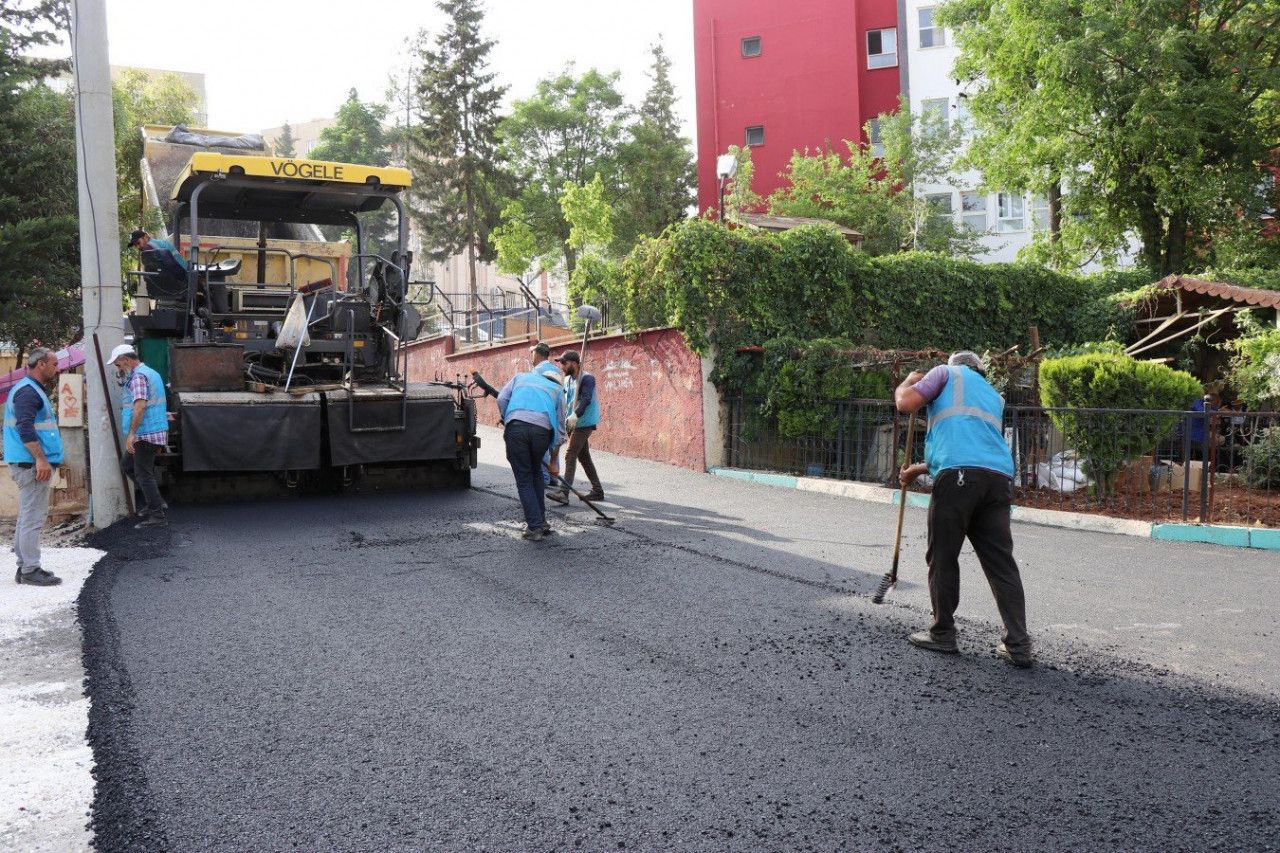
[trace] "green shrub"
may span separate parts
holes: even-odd
[[[803,341],[794,337],[783,337],[765,343],[763,357],[747,368],[751,378],[737,382],[745,394],[764,397],[761,413],[776,425],[778,434],[786,439],[812,435],[831,436],[836,432],[835,402],[850,399],[888,399],[891,395],[891,380],[887,371],[862,369],[855,366],[847,354],[852,347],[852,342],[840,338]]]
[[[1243,449],[1244,471],[1245,480],[1249,486],[1261,489],[1271,489],[1280,488],[1280,427],[1271,427],[1262,431],[1254,441]]]
[[[1230,343],[1234,352],[1227,378],[1242,400],[1255,410],[1275,410],[1280,407],[1280,329],[1270,329],[1241,337]]]
[[[1085,473],[1096,482],[1098,491],[1105,491],[1108,480],[1122,463],[1151,452],[1159,441],[1170,434],[1179,421],[1179,415],[1140,415],[1079,412],[1074,409],[1109,409],[1186,410],[1201,392],[1201,385],[1190,375],[1155,363],[1140,361],[1124,355],[1096,353],[1045,360],[1040,364],[1039,379],[1042,405],[1055,410],[1050,413],[1051,420],[1084,460]]]

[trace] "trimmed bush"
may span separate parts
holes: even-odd
[[[1051,420],[1084,460],[1085,473],[1094,480],[1099,491],[1105,491],[1108,481],[1122,463],[1151,452],[1160,440],[1170,435],[1179,422],[1178,414],[1144,415],[1078,412],[1073,409],[1130,409],[1186,411],[1201,392],[1201,385],[1191,375],[1159,364],[1137,360],[1122,354],[1093,353],[1046,360],[1040,364],[1039,377],[1042,406],[1055,410],[1050,413]]]

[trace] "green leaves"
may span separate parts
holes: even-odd
[[[416,176],[410,206],[432,257],[441,261],[468,249],[472,290],[476,287],[475,262],[493,260],[497,253],[491,237],[508,191],[509,179],[499,160],[498,110],[507,88],[495,84],[487,63],[494,43],[482,35],[483,12],[477,0],[438,0],[436,5],[448,23],[432,41],[424,32],[418,34],[412,101],[417,116],[409,137],[408,164]]]
[[[1156,363],[1140,361],[1123,354],[1093,353],[1042,361],[1038,371],[1042,405],[1052,410],[1049,417],[1086,462],[1086,472],[1105,489],[1107,480],[1121,463],[1152,452],[1160,441],[1171,435],[1179,420],[1179,415],[1125,415],[1074,411],[1080,409],[1138,409],[1186,411],[1201,393],[1200,383],[1189,374]]]
[[[1097,254],[1113,258],[1135,233],[1141,238],[1143,260],[1153,272],[1164,274],[1195,266],[1214,232],[1229,227],[1256,194],[1260,163],[1267,162],[1280,136],[1280,105],[1273,93],[1280,88],[1280,31],[1275,0],[1220,0],[1191,4],[1174,0],[1052,0],[1048,2],[953,0],[938,9],[941,20],[956,31],[961,51],[954,73],[970,83],[967,101],[978,131],[968,151],[968,162],[982,171],[988,185],[1040,191],[1061,180],[1065,190],[1061,240],[1048,255],[1060,263],[1078,263]]]

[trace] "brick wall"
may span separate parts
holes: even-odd
[[[592,447],[624,455],[705,471],[704,387],[702,359],[688,349],[680,333],[670,328],[625,335],[617,334],[593,338],[586,349],[585,370],[596,375],[602,408],[602,424],[592,439]],[[498,389],[516,373],[529,368],[531,339],[497,346],[455,350],[454,338],[447,336],[417,342],[408,346],[408,379],[413,382],[430,381],[438,376],[450,380],[477,370]],[[478,415],[483,423],[497,424],[497,407],[491,399],[478,402]],[[569,348],[578,349],[582,340],[563,339],[552,343],[552,359]]]

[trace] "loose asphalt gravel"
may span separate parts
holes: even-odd
[[[482,464],[470,492],[336,497],[175,509],[170,530],[146,535],[116,526],[92,543],[109,551],[81,595],[97,778],[94,823],[99,849],[244,850],[1271,850],[1280,849],[1280,710],[1273,621],[1260,607],[1276,600],[1275,555],[1200,550],[1039,528],[1017,528],[1042,664],[1026,672],[994,659],[990,596],[976,571],[966,569],[962,656],[939,656],[907,647],[902,634],[924,623],[920,529],[908,539],[903,588],[879,608],[867,598],[888,562],[893,509],[727,481],[600,454],[607,489],[622,507],[616,528],[597,527],[582,507],[554,511],[559,534],[545,543],[522,542],[509,472]],[[1180,623],[1141,620],[1162,602],[1190,596],[1214,559],[1226,579],[1198,585],[1209,606]],[[1059,598],[1067,622],[1044,612]]]

